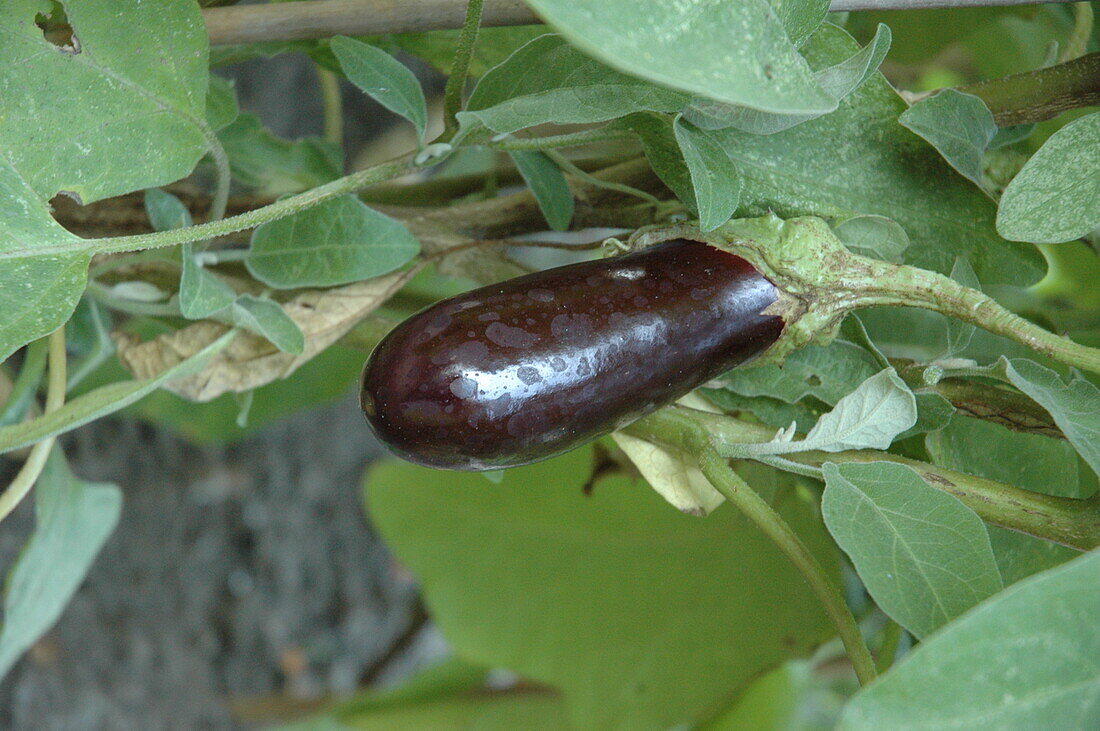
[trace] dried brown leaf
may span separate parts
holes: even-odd
[[[198,374],[172,382],[164,387],[184,398],[200,402],[208,401],[228,392],[244,392],[288,376],[329,346],[400,289],[418,270],[415,268],[333,289],[305,291],[283,305],[286,312],[299,326],[305,337],[305,351],[300,355],[283,353],[262,336],[243,331]],[[139,379],[149,378],[180,362],[210,344],[229,329],[221,323],[202,321],[144,343],[131,334],[116,334],[119,357],[123,365]]]

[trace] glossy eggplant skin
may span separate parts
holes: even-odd
[[[778,298],[776,287],[741,258],[701,242],[674,240],[623,256],[550,269],[465,293],[432,305],[398,326],[382,340],[368,361],[362,378],[361,405],[375,434],[398,455],[418,464],[457,470],[479,471],[522,465],[560,454],[585,442],[626,425],[767,349],[782,335],[783,319],[761,313]]]

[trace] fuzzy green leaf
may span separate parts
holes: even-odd
[[[1100,580],[1100,552],[1094,551],[1066,564],[1020,582],[991,598],[925,640],[888,673],[858,693],[845,708],[839,728],[847,731],[904,728],[991,728],[1012,730],[1096,728],[1100,723],[1100,628],[1096,613]]]
[[[1038,243],[1056,243],[1074,240],[1100,226],[1100,111],[1071,122],[1051,136],[1042,147],[1024,166],[1004,191],[997,217],[997,230],[1007,239]]]
[[[372,45],[344,36],[337,36],[331,40],[331,48],[349,80],[385,108],[407,119],[416,127],[419,138],[423,141],[427,124],[427,107],[422,88],[416,77],[406,66],[395,59],[388,53]]]
[[[826,525],[843,550],[850,556],[869,593],[879,607],[918,638],[923,638],[1003,587],[984,522],[956,497],[928,485],[913,468],[888,461],[862,464],[823,465],[826,487],[821,508]]]
[[[412,259],[420,250],[419,242],[402,223],[370,208],[353,196],[341,196],[287,217],[262,225],[255,230],[246,264],[252,275],[269,286],[277,288],[328,287],[367,279],[394,271]]]
[[[800,56],[778,16],[766,0],[741,0],[735,3],[718,3],[707,0],[687,0],[677,3],[648,2],[640,9],[635,0],[529,0],[529,4],[575,46],[614,68],[663,86],[722,102],[777,113],[811,113],[835,110],[837,101],[821,88],[805,60]]]
[[[55,446],[35,486],[36,522],[35,531],[8,575],[5,587],[3,625],[0,635],[0,679],[4,676],[19,657],[54,625],[82,582],[96,556],[118,522],[122,499],[121,491],[114,484],[96,484],[83,481],[73,475],[60,449]]]
[[[679,513],[641,483],[624,476],[599,478],[588,496],[581,489],[591,473],[593,450],[588,446],[556,459],[507,470],[497,485],[479,475],[443,472],[392,462],[382,463],[369,472],[366,489],[370,516],[399,559],[419,577],[433,617],[461,657],[555,686],[564,691],[573,725],[579,728],[662,728],[701,720],[759,673],[804,650],[833,632],[801,576],[767,538],[730,506],[720,507],[704,520]],[[808,504],[791,495],[776,506],[833,575],[837,568],[828,541]]]
[[[740,195],[741,181],[735,165],[726,152],[715,141],[689,122],[678,117],[673,124],[674,133],[690,175],[694,191],[694,197],[700,219],[699,226],[705,232],[713,230],[730,219],[737,207]]]
[[[951,89],[944,89],[932,97],[919,101],[900,115],[898,122],[922,137],[935,147],[953,168],[980,187],[983,185],[983,156],[998,129],[992,114],[984,102],[978,97]]]

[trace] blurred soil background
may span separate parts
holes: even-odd
[[[309,709],[327,696],[345,694],[365,684],[388,684],[446,652],[445,644],[426,620],[412,579],[398,568],[364,518],[360,485],[365,466],[380,455],[350,391],[336,403],[317,406],[232,445],[196,446],[172,432],[130,419],[110,418],[87,426],[62,440],[74,472],[85,480],[116,482],[125,493],[121,521],[58,624],[0,681],[0,729],[235,728],[267,724],[286,711]],[[314,65],[302,56],[290,55],[240,64],[220,71],[235,81],[242,111],[256,113],[275,134],[290,138],[322,134],[321,97]],[[346,83],[342,88],[348,161],[400,152],[413,144],[381,128],[391,117]],[[28,499],[0,530],[0,571],[8,571],[33,528],[33,499]],[[405,59],[421,74],[430,93],[442,84],[411,59]],[[7,485],[19,465],[0,459],[0,477]]]

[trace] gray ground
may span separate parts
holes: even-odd
[[[364,519],[358,486],[365,464],[379,454],[351,397],[335,405],[306,413],[230,448],[197,448],[168,433],[125,420],[108,419],[86,427],[64,441],[75,473],[86,479],[115,482],[124,489],[122,521],[57,626],[0,683],[0,729],[224,728],[238,726],[229,703],[244,701],[254,717],[257,699],[308,699],[398,677],[414,665],[443,651],[442,643],[424,621],[412,581],[397,568]],[[299,58],[249,63],[234,72],[244,108],[257,112],[277,133],[293,136],[320,133],[315,75]],[[0,528],[0,571],[6,571],[33,525],[30,500]],[[345,89],[350,147],[372,135],[370,121],[380,116],[355,91]],[[6,485],[15,467],[0,460],[0,477]]]

